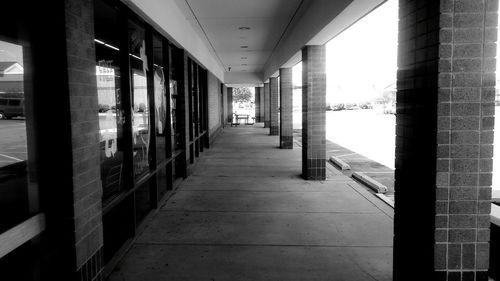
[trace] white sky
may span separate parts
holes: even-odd
[[[398,0],[389,0],[371,13],[366,16],[326,44],[327,99],[328,103],[370,101],[382,94],[382,90],[396,81],[397,66]],[[293,69],[293,80],[295,85],[301,85],[301,75],[302,67],[300,62]]]
[[[327,82],[327,101],[334,102],[351,102],[368,101],[380,95],[381,91],[396,81],[397,65],[398,5],[398,0],[390,0],[363,18],[351,27],[326,44],[327,60],[326,64]]]

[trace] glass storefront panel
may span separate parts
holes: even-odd
[[[136,189],[134,199],[135,197],[135,207],[136,225],[140,224],[147,215],[151,209],[151,199],[150,195],[151,185],[155,183],[154,179],[152,177]]]
[[[124,118],[124,113],[122,109],[122,96],[120,86],[120,56],[119,52],[120,40],[116,31],[118,28],[118,12],[112,7],[100,1],[96,1],[95,20],[96,73],[99,110],[99,118],[101,173],[101,177],[103,189],[103,201],[117,194],[124,186],[123,162],[124,144],[123,134]]]
[[[146,53],[145,28],[132,21],[129,21],[129,48],[130,52],[129,56],[131,71],[131,91],[133,109],[132,114],[133,153],[133,169],[136,179],[148,172],[149,172],[150,146],[150,136],[149,107],[147,78],[148,64],[148,60]]]
[[[179,99],[178,98],[177,77],[178,71],[176,63],[173,59],[174,59],[173,51],[175,47],[170,46],[168,51],[169,57],[169,61],[168,59],[170,65],[169,70],[169,81],[170,103],[171,111],[170,109],[171,127],[171,136],[172,150],[175,151],[181,148],[181,136],[180,131],[178,128],[178,121],[177,117],[179,113],[178,108]]]
[[[197,136],[199,135],[199,93],[198,66],[194,61],[193,63],[192,72],[193,70],[192,92],[193,98],[192,96],[193,104],[193,123],[194,135]]]
[[[160,200],[169,188],[170,190],[169,183],[169,178],[171,178],[171,164],[169,163],[166,167],[166,168],[159,169],[157,173],[157,181],[158,193],[158,197]]]
[[[165,67],[163,42],[162,38],[158,36],[154,36],[153,39],[154,71],[154,93],[155,109],[156,131],[156,153],[157,163],[163,162],[166,158],[166,135],[168,127],[167,126],[168,121],[167,118],[167,99]]]
[[[34,160],[32,156],[28,157],[28,144],[27,123],[32,122],[32,116],[29,112],[25,112],[25,98],[29,99],[29,95],[25,96],[24,58],[23,47],[14,40],[9,41],[0,40],[0,233],[20,223],[39,211],[38,191],[34,166]],[[29,116],[26,119],[25,113]]]

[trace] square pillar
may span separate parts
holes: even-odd
[[[306,46],[302,48],[302,123],[302,175],[305,179],[312,180],[326,180],[326,136],[325,132],[326,116],[325,110],[326,106],[326,70],[325,49],[324,45],[316,46]]]
[[[395,196],[394,243],[394,280],[434,280],[439,281],[463,280],[488,281],[490,209],[492,169],[495,86],[495,63],[498,1],[481,0],[419,1],[400,0],[399,22],[397,92]]]
[[[221,85],[222,105],[223,112],[222,115],[222,122],[224,127],[226,126],[228,118],[228,104],[227,91],[227,87],[223,84]]]
[[[228,109],[228,123],[233,123],[234,114],[233,103],[233,89],[232,87],[228,87],[227,90]]]
[[[264,83],[264,128],[270,128],[270,87],[269,83]]]
[[[279,107],[278,100],[279,95],[278,90],[278,79],[276,78],[270,78],[270,84],[269,82],[270,88],[270,135],[279,135],[279,128],[278,115],[279,117],[278,110],[278,105]]]
[[[264,122],[264,107],[265,109],[264,102],[265,98],[264,97],[264,87],[259,87],[259,93],[260,99],[259,97],[260,108],[259,121],[257,122]]]
[[[260,87],[255,87],[255,98],[254,102],[255,108],[255,122],[260,122]]]
[[[280,148],[285,149],[293,149],[293,95],[292,72],[292,68],[281,68],[280,71]]]

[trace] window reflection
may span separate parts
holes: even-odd
[[[181,149],[181,136],[180,131],[178,128],[178,123],[177,119],[178,111],[178,99],[177,78],[177,74],[176,61],[173,60],[175,56],[173,54],[175,51],[175,47],[169,46],[169,60],[170,66],[169,81],[170,103],[171,109],[170,113],[171,123],[171,138],[172,148],[175,152],[175,150]]]
[[[0,40],[0,233],[16,225],[38,211],[38,193],[33,170],[28,179],[28,154],[25,109],[24,76],[23,46]]]
[[[132,114],[133,138],[133,162],[135,177],[140,176],[149,171],[149,151],[150,137],[149,106],[147,91],[147,83],[148,59],[146,55],[145,29],[132,21],[129,21],[129,29],[130,63],[132,74],[132,98],[133,110]]]
[[[101,177],[103,189],[103,200],[110,198],[118,193],[124,185],[123,162],[123,130],[124,120],[120,87],[120,72],[119,39],[116,33],[109,31],[117,28],[118,16],[117,11],[111,7],[99,1],[96,1],[96,17],[95,33],[96,37],[95,41],[96,53],[96,72],[99,112],[100,152],[101,168]]]
[[[165,160],[166,156],[166,138],[165,138],[167,127],[167,105],[165,73],[164,74],[165,66],[163,56],[164,49],[162,39],[159,37],[155,36],[153,40],[154,56],[154,91],[155,109],[156,131],[156,148],[157,162],[159,163]]]

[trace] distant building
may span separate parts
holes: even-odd
[[[23,82],[23,76],[24,70],[20,63],[13,61],[8,62],[0,62],[0,94],[24,93]]]

